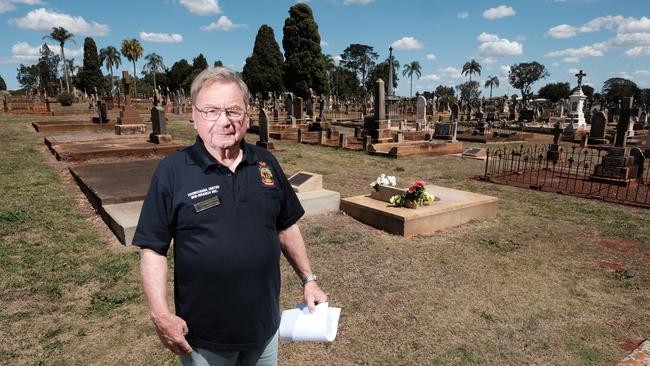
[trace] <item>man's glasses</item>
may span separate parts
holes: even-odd
[[[247,112],[243,110],[238,108],[234,108],[222,109],[209,107],[204,110],[200,109],[194,104],[194,108],[200,113],[202,118],[207,121],[215,121],[219,119],[224,112],[228,120],[232,122],[241,122],[247,114]]]

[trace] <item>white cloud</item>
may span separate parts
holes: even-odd
[[[478,54],[487,57],[508,56],[519,55],[523,54],[523,47],[521,43],[515,41],[511,41],[507,39],[501,38],[496,35],[483,32],[476,38],[482,43],[478,49]]]
[[[624,20],[620,25],[618,29],[618,33],[650,33],[650,19],[644,16],[639,19],[629,18]]]
[[[15,10],[16,8],[15,4],[38,5],[43,4],[43,0],[0,0],[0,13],[3,13]]]
[[[341,55],[334,55],[333,57],[334,61],[338,64],[342,59]]]
[[[483,12],[483,17],[487,19],[492,20],[510,16],[515,16],[516,12],[513,8],[505,5],[500,5],[499,7],[493,8],[488,9]]]
[[[32,46],[26,42],[18,42],[11,47],[11,56],[7,58],[1,58],[0,63],[4,64],[13,63],[22,63],[31,64],[36,62],[40,56],[40,50],[43,45]],[[66,58],[71,58],[83,55],[83,48],[71,49],[64,47]],[[51,51],[58,55],[60,51],[60,45],[47,44]]]
[[[375,0],[344,0],[343,3],[345,5],[353,5],[351,4],[365,5]]]
[[[580,61],[580,58],[576,57],[567,57],[562,59],[562,61],[566,63],[576,63]]]
[[[0,0],[0,13],[3,13],[11,11],[16,9],[16,8],[12,3],[7,0]]]
[[[75,17],[68,14],[60,13],[53,10],[43,8],[39,8],[31,11],[22,18],[10,19],[9,23],[14,26],[24,29],[44,31],[50,31],[54,27],[63,27],[71,33],[91,36],[104,36],[108,34],[110,29],[108,25],[102,24],[95,22],[88,23],[83,17],[79,16]]]
[[[427,54],[425,57],[426,59],[431,61],[436,59],[437,58],[435,54]]]
[[[558,67],[560,64],[557,62],[553,62],[552,65],[554,67]]]
[[[464,11],[462,12],[457,13],[457,18],[460,19],[465,19],[469,17],[469,12]]]
[[[14,3],[16,3],[28,5],[41,5],[45,3],[41,0],[10,0]]]
[[[637,57],[646,55],[650,55],[650,47],[644,47],[638,46],[640,47],[635,47],[630,49],[625,52],[626,57]]]
[[[636,75],[646,76],[650,76],[650,70],[637,70],[633,73]]]
[[[396,49],[410,50],[414,50],[421,49],[425,46],[423,44],[413,37],[402,37],[402,38],[392,43],[391,46]]]
[[[574,74],[574,75],[580,72],[579,71],[579,70],[575,68],[574,68],[567,70],[567,73],[570,74]]]
[[[180,3],[186,7],[191,13],[199,15],[204,16],[222,13],[217,0],[180,0]]]
[[[178,34],[161,33],[157,33],[139,32],[139,36],[141,40],[153,42],[170,43],[175,43],[182,42],[183,38],[182,35]]]
[[[598,31],[602,28],[613,30],[621,23],[622,23],[625,18],[620,15],[613,16],[608,15],[607,16],[599,17],[595,18],[581,26],[579,29],[580,32],[593,32]]]
[[[581,59],[587,57],[602,57],[607,48],[606,42],[599,42],[601,43],[596,43],[590,46],[586,46],[579,48],[569,48],[567,49],[549,52],[544,55],[547,57],[564,57],[565,61],[567,59],[572,60],[575,58]]]
[[[209,25],[201,27],[201,30],[205,31],[220,30],[227,31],[238,28],[245,28],[249,27],[245,24],[235,24],[226,16],[224,15],[219,18],[217,22],[210,23]]]
[[[464,77],[461,73],[461,69],[449,66],[449,67],[438,69],[438,70],[443,77],[446,77],[454,79],[463,79]]]
[[[423,76],[419,79],[423,80],[438,81],[440,80],[440,77],[438,75],[434,74],[428,74]]]
[[[499,68],[501,72],[507,75],[509,74],[510,70],[510,66],[505,65],[501,65]]]
[[[494,42],[499,40],[500,39],[497,35],[485,33],[486,32],[482,32],[477,38],[480,42]]]
[[[576,36],[579,28],[566,24],[562,24],[557,26],[553,27],[548,30],[547,35],[553,38],[570,38]]]
[[[614,38],[609,40],[608,44],[615,47],[622,47],[645,46],[650,46],[650,32],[646,33],[640,32],[638,33],[618,33]]]
[[[495,58],[491,57],[486,57],[482,59],[482,63],[488,65],[492,65],[496,63],[498,61]]]
[[[323,40],[320,41],[320,46],[322,47],[329,46],[329,43],[327,41]]]

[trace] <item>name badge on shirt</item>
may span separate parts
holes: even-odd
[[[217,195],[206,200],[194,204],[194,209],[195,213],[198,213],[206,210],[213,207],[219,206],[222,203]]]

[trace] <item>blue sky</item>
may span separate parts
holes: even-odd
[[[388,55],[388,46],[393,45],[395,58],[403,65],[412,61],[420,61],[423,76],[413,82],[414,90],[432,90],[438,85],[456,85],[466,80],[459,72],[465,62],[474,57],[483,67],[479,80],[495,75],[501,79],[501,87],[494,93],[511,95],[516,92],[507,82],[507,67],[519,62],[537,61],[546,65],[551,76],[533,85],[535,90],[549,82],[577,82],[573,75],[581,68],[588,74],[584,82],[600,90],[604,81],[612,77],[627,77],[646,89],[650,87],[650,0],[504,0],[488,1],[466,0],[309,0],[319,27],[324,53],[338,56],[351,42],[373,46],[383,61]],[[75,35],[76,44],[66,45],[66,56],[75,58],[75,65],[82,64],[83,37],[92,36],[100,49],[111,44],[119,49],[123,38],[138,38],[147,54],[153,52],[163,56],[166,67],[183,58],[190,60],[202,52],[211,64],[218,59],[231,68],[241,70],[246,57],[251,54],[256,32],[263,23],[273,27],[278,44],[282,45],[282,27],[294,0],[172,0],[144,1],[0,0],[0,72],[10,89],[17,88],[16,70],[20,63],[34,63],[43,37],[54,26],[63,26]],[[397,95],[409,96],[409,79],[400,75]],[[132,68],[124,57],[122,67]]]

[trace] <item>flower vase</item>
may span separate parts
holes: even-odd
[[[416,209],[418,207],[418,203],[415,201],[409,200],[405,200],[404,202],[404,206],[405,208]]]

